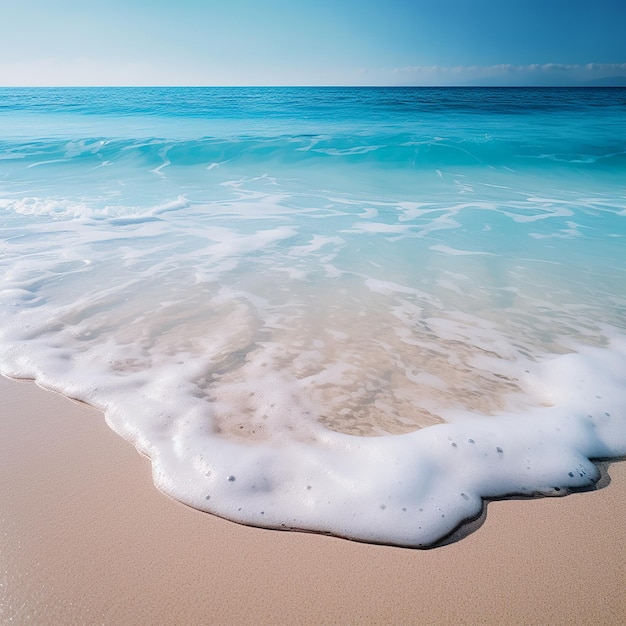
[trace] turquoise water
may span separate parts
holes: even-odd
[[[44,88],[0,90],[0,222],[2,229],[0,312],[0,371],[13,376],[36,378],[43,385],[103,408],[110,426],[151,457],[157,486],[188,504],[238,521],[271,527],[294,527],[404,545],[429,545],[481,510],[482,498],[507,493],[562,493],[598,479],[589,458],[626,453],[626,89],[348,88]]]

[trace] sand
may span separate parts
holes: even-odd
[[[151,482],[149,461],[107,427],[100,412],[29,384],[0,379],[0,623],[20,624],[422,624],[621,624],[626,622],[626,463],[620,461],[609,466],[610,484],[602,489],[556,498],[491,502],[483,525],[462,540],[428,551],[362,544],[326,536],[250,528],[195,511],[161,494]]]

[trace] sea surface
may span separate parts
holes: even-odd
[[[438,88],[0,88],[0,372],[27,379],[103,409],[109,426],[151,458],[155,483],[161,490],[192,506],[250,525],[319,531],[361,540],[411,546],[431,545],[482,511],[483,499],[508,494],[558,495],[593,484],[600,474],[590,459],[626,455],[626,89]]]

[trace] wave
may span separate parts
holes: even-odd
[[[394,135],[332,136],[327,135],[281,136],[243,136],[231,138],[207,138],[188,140],[171,140],[157,137],[144,139],[116,139],[97,137],[72,142],[53,140],[20,144],[0,141],[0,159],[7,168],[14,162],[17,166],[30,168],[60,164],[97,167],[115,165],[156,168],[163,166],[221,168],[242,165],[280,165],[284,167],[329,166],[366,166],[402,170],[429,170],[448,167],[545,168],[550,163],[555,166],[613,171],[625,168],[626,150],[618,140],[600,145],[555,142],[529,143],[526,139],[504,140],[487,137],[461,138],[427,137],[401,134]]]

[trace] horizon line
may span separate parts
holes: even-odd
[[[50,89],[113,88],[131,88],[135,89],[156,88],[249,88],[337,88],[345,89],[382,88],[448,89],[468,88],[511,89],[546,89],[597,88],[601,89],[626,88],[626,81],[622,84],[594,84],[585,82],[573,84],[556,84],[552,85],[540,84],[516,84],[504,85],[482,84],[451,84],[443,85],[437,84],[425,85],[403,84],[365,84],[361,85],[339,84],[242,84],[215,85],[209,84],[189,84],[185,85],[171,84],[130,85],[122,84],[88,84],[84,85],[68,84],[38,84],[20,85],[12,84],[4,85],[0,84],[0,89],[35,89],[39,88]]]

